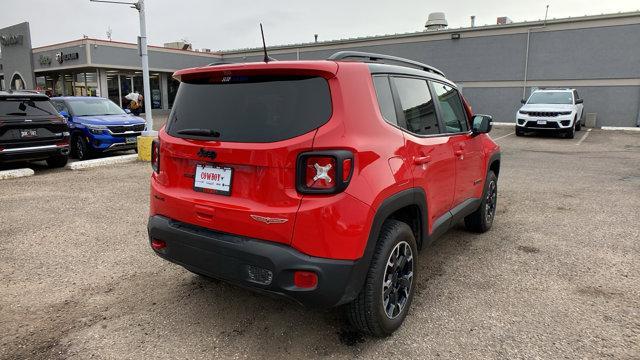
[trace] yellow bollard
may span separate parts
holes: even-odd
[[[143,161],[151,161],[151,148],[153,140],[158,137],[152,136],[137,136],[137,140],[138,160]]]

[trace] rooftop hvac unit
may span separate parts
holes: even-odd
[[[513,23],[513,21],[508,17],[504,16],[502,17],[498,17],[497,20],[497,25],[504,25]]]
[[[436,12],[428,14],[428,19],[425,25],[425,27],[427,31],[431,31],[445,29],[448,25],[447,20],[446,22],[445,14],[442,12]]]

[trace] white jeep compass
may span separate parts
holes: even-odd
[[[530,131],[553,131],[562,134],[567,138],[574,138],[575,132],[581,130],[581,122],[583,114],[583,99],[580,99],[575,89],[545,89],[543,90],[537,90],[532,93],[528,100],[522,100],[523,105],[516,115],[516,122],[515,135],[521,136]]]

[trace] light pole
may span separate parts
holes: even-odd
[[[140,30],[139,43],[139,47],[142,65],[144,106],[145,114],[147,125],[147,130],[142,135],[153,136],[157,134],[153,129],[153,120],[151,106],[150,84],[149,73],[148,58],[147,43],[144,0],[139,0],[135,3],[129,2],[102,0],[90,0],[91,2],[95,2],[130,5],[130,7],[135,8],[139,13]]]

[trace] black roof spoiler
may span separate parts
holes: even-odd
[[[444,73],[438,69],[427,64],[399,57],[389,55],[352,51],[341,51],[335,53],[326,59],[328,60],[339,61],[349,59],[361,59],[366,62],[386,63],[384,61],[395,63],[403,66],[417,68],[421,70],[437,74],[445,77]]]

